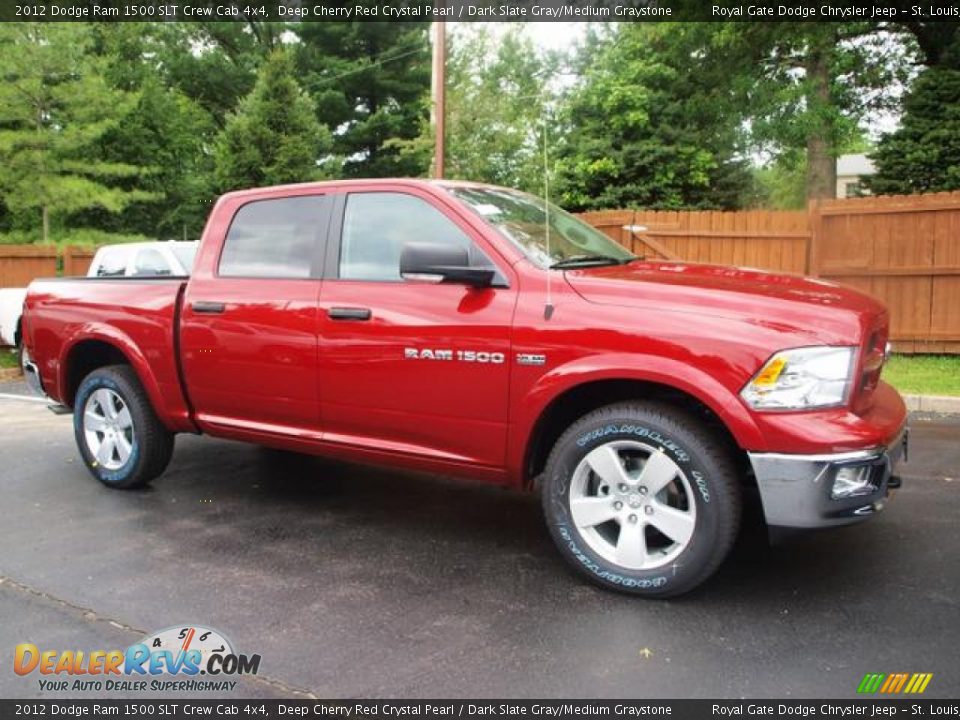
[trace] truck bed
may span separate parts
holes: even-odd
[[[187,277],[144,278],[140,277],[115,277],[111,278],[65,278],[36,280],[28,287],[25,305],[25,328],[32,338],[33,356],[39,360],[37,367],[44,391],[53,399],[70,407],[84,372],[83,366],[68,362],[70,354],[82,346],[88,349],[99,340],[120,348],[126,360],[135,367],[162,421],[173,429],[193,430],[180,376],[176,331],[182,293],[187,283]],[[61,368],[73,368],[64,373]]]

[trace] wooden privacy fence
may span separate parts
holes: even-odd
[[[43,277],[82,275],[86,273],[93,259],[95,248],[71,246],[39,245],[0,245],[0,288],[9,287],[24,287],[34,279]]]
[[[7,287],[23,287],[36,277],[49,277],[57,274],[58,266],[58,247],[51,245],[0,245],[0,288]]]
[[[897,351],[960,353],[960,192],[813,201],[806,211],[675,211],[618,210],[583,213],[582,218],[639,255],[656,258],[734,265],[817,276],[861,289],[881,299],[891,311],[891,335]]]

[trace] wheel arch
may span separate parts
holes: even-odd
[[[72,407],[79,387],[85,377],[98,368],[117,364],[131,366],[146,393],[156,413],[162,418],[160,410],[164,407],[158,383],[146,359],[132,341],[113,329],[109,328],[101,331],[88,332],[65,343],[61,356],[58,382],[61,402],[66,405]]]
[[[548,374],[555,377],[553,382],[546,375],[527,396],[523,406],[533,408],[520,423],[525,430],[519,434],[525,439],[522,453],[515,458],[525,487],[531,488],[544,467],[551,448],[566,428],[580,417],[601,407],[626,400],[646,401],[653,400],[670,403],[700,418],[730,446],[745,463],[745,449],[763,447],[764,443],[761,433],[740,401],[713,378],[686,364],[665,359],[665,367],[655,370],[641,368],[633,357],[634,368],[628,371],[585,369],[578,373],[570,368]],[[610,367],[629,367],[621,362]],[[556,382],[563,377],[566,382]]]

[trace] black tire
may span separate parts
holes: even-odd
[[[100,368],[90,373],[81,383],[76,394],[74,406],[74,426],[76,443],[87,468],[93,476],[109,487],[120,489],[129,489],[143,487],[164,471],[170,460],[174,445],[174,434],[167,430],[159,420],[136,374],[131,367],[124,365],[115,365]],[[102,389],[106,389],[117,395],[129,411],[132,425],[128,433],[131,437],[129,455],[118,467],[108,468],[98,461],[87,441],[84,423],[84,415],[88,401],[94,393]],[[117,454],[117,460],[112,462],[121,462]]]
[[[22,320],[18,322],[17,329],[15,333],[15,343],[17,367],[21,375],[24,375],[23,358],[23,350],[24,352],[22,336]]]
[[[541,489],[543,507],[548,528],[564,559],[598,585],[635,595],[662,598],[680,595],[700,585],[716,571],[731,549],[739,528],[742,503],[738,476],[731,449],[692,416],[668,404],[651,402],[625,402],[604,407],[579,419],[557,441],[547,461]],[[598,505],[605,515],[610,513],[605,503],[610,487],[584,458],[602,445],[614,449],[616,457],[637,485],[616,490],[610,501],[620,500],[617,518],[602,524],[588,523],[583,530],[574,523],[571,508],[571,487],[596,487]],[[649,458],[658,450],[663,452],[662,462],[672,461],[680,471],[655,500],[668,498],[687,514],[687,540],[675,542],[650,523],[659,508],[658,520],[664,516],[661,504],[638,494],[647,492],[636,479]],[[628,522],[636,524],[633,532],[643,535],[642,552],[649,560],[649,548],[662,554],[665,564],[657,566],[660,556],[656,556],[651,567],[628,567],[600,554],[595,548],[619,558],[620,529]],[[638,460],[630,460],[628,452],[636,452]],[[638,471],[630,475],[631,462]]]

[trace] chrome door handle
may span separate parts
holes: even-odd
[[[196,301],[191,304],[192,310],[197,313],[202,313],[215,314],[224,312],[225,308],[225,303],[221,302],[203,301]]]
[[[352,307],[334,307],[327,310],[327,313],[331,320],[350,320],[365,321],[370,319],[372,314],[370,308]]]

